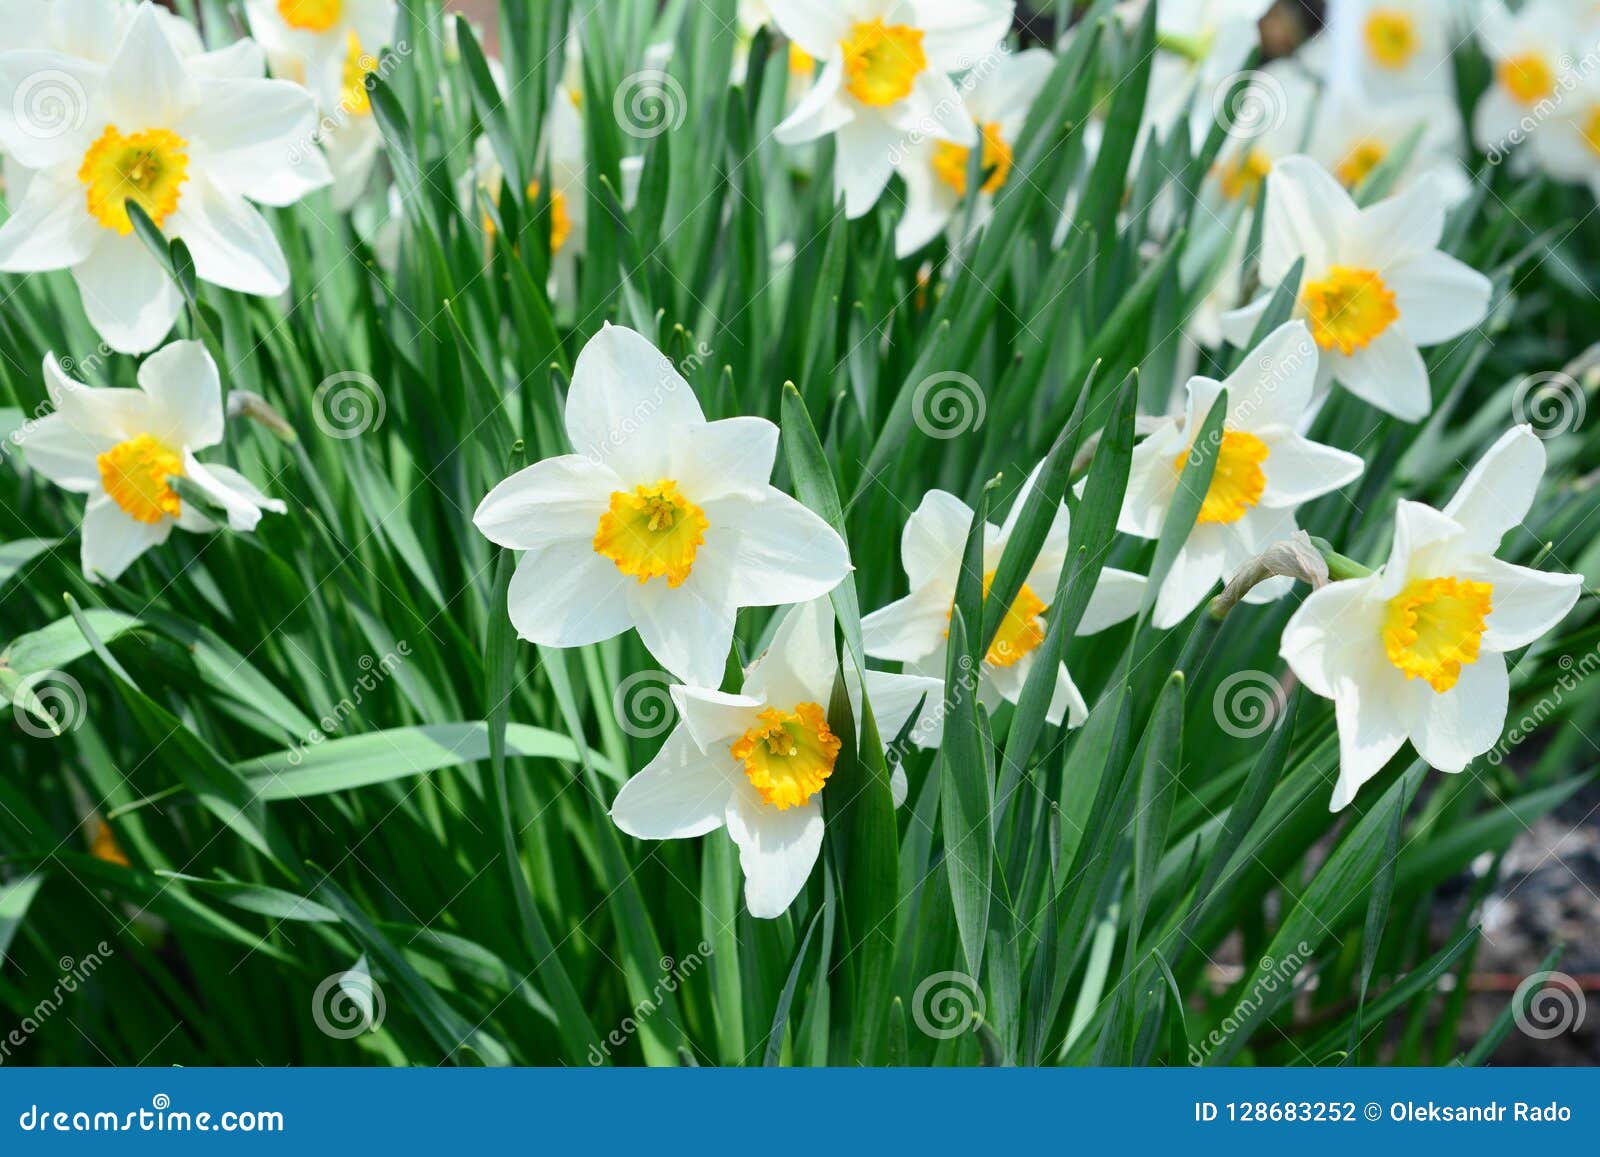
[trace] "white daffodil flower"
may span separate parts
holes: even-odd
[[[945,675],[949,624],[974,511],[954,495],[938,489],[929,491],[907,521],[901,539],[901,557],[911,590],[906,596],[866,616],[862,622],[864,648],[870,656],[902,663],[908,673],[939,677]],[[1070,518],[1066,505],[1060,506],[1038,556],[1002,622],[980,666],[979,699],[991,711],[1002,701],[1017,703],[1048,629],[1049,599],[1053,599],[1069,547]],[[1140,575],[1105,567],[1079,627],[1079,635],[1092,635],[1132,616],[1140,606],[1145,580]],[[987,592],[1038,472],[1037,466],[1018,496],[1004,525],[985,524],[983,592]],[[1087,704],[1062,663],[1047,714],[1050,723],[1079,727],[1087,717]]]
[[[1249,82],[1249,86],[1236,100],[1231,129],[1211,173],[1216,194],[1222,202],[1256,202],[1266,177],[1276,162],[1304,150],[1309,129],[1317,108],[1318,94],[1316,85],[1291,61],[1281,60],[1266,64]]]
[[[1433,182],[1447,206],[1458,204],[1470,189],[1470,181],[1460,161],[1463,142],[1460,118],[1453,99],[1422,96],[1376,98],[1356,89],[1338,91],[1325,101],[1314,124],[1306,152],[1352,192],[1396,149],[1405,145],[1414,134],[1419,134],[1415,148],[1394,186],[1399,192],[1419,182]]]
[[[1514,167],[1523,170],[1535,167],[1559,181],[1587,184],[1595,198],[1600,199],[1600,71],[1592,70],[1584,73],[1565,90],[1549,115],[1541,119],[1523,147],[1511,156]]]
[[[1289,538],[1298,528],[1295,515],[1299,505],[1343,487],[1365,469],[1361,457],[1304,438],[1298,432],[1314,395],[1319,352],[1304,322],[1292,321],[1273,331],[1224,382],[1197,376],[1188,381],[1185,415],[1163,424],[1135,448],[1118,530],[1147,539],[1158,539],[1193,448],[1193,440],[1221,390],[1228,389],[1227,409],[1213,476],[1195,523],[1158,595],[1152,617],[1155,627],[1166,630],[1182,622],[1213,589],[1271,544]],[[1282,596],[1291,585],[1288,579],[1274,578],[1255,587],[1245,601],[1264,604]]]
[[[1157,32],[1161,43],[1152,66],[1145,124],[1164,135],[1187,116],[1193,144],[1198,148],[1209,133],[1218,110],[1213,107],[1219,98],[1238,79],[1247,61],[1260,42],[1259,23],[1275,0],[1184,0],[1180,3],[1164,3],[1159,7]]]
[[[112,58],[138,7],[137,0],[0,0],[0,25],[7,28],[6,49],[35,49],[52,51],[103,64]],[[186,58],[203,53],[204,49],[197,28],[163,8],[155,10],[178,54]]]
[[[1532,643],[1562,620],[1580,596],[1581,575],[1552,574],[1504,562],[1494,557],[1506,532],[1517,526],[1530,508],[1546,464],[1543,443],[1524,424],[1509,431],[1479,460],[1443,513],[1416,501],[1399,502],[1390,559],[1369,577],[1336,582],[1310,594],[1283,631],[1281,654],[1307,689],[1335,702],[1340,748],[1340,774],[1329,806],[1340,811],[1409,739],[1422,759],[1439,770],[1456,773],[1499,741],[1508,709],[1508,677],[1504,654]]]
[[[397,11],[395,0],[247,0],[246,11],[252,36],[263,47],[272,75],[304,85],[314,94],[321,115],[319,140],[333,175],[332,199],[336,210],[349,210],[365,189],[381,148],[381,133],[374,118],[364,80],[378,67],[380,50],[391,42]]]
[[[1377,100],[1445,97],[1450,94],[1454,76],[1450,56],[1466,31],[1458,28],[1451,0],[1330,0],[1326,30],[1302,53],[1326,78],[1335,93],[1362,92]]]
[[[641,334],[610,324],[588,341],[576,362],[565,411],[565,428],[576,453],[539,460],[496,486],[473,515],[480,533],[501,546],[522,551],[509,592],[509,615],[522,638],[549,647],[590,645],[635,627],[652,656],[685,683],[718,687],[732,640],[736,608],[803,602],[828,593],[851,569],[844,540],[819,516],[769,484],[779,433],[775,424],[752,416],[707,422],[692,389],[669,360]]]
[[[1479,42],[1493,65],[1493,82],[1476,105],[1473,122],[1474,139],[1494,160],[1514,151],[1519,169],[1544,163],[1542,152],[1545,125],[1558,118],[1573,89],[1580,86],[1588,70],[1576,66],[1576,54],[1580,47],[1592,52],[1592,44],[1583,43],[1580,7],[1567,0],[1531,0],[1512,14],[1500,0],[1485,0],[1478,28]]]
[[[237,471],[224,465],[200,463],[195,454],[222,442],[225,418],[218,370],[203,344],[192,341],[177,341],[148,356],[138,369],[138,389],[97,389],[67,377],[51,353],[44,360],[44,379],[55,410],[16,434],[28,465],[60,488],[89,496],[81,530],[81,565],[89,581],[117,580],[142,553],[165,542],[174,528],[203,533],[219,529],[213,518],[183,502],[170,480],[183,477],[225,511],[228,527],[241,533],[255,530],[263,511],[285,513],[284,502],[270,499]]]
[[[1013,146],[1033,103],[1053,68],[1054,58],[1048,50],[1035,48],[1011,55],[999,47],[997,60],[966,91],[966,102],[982,140],[981,168],[989,174],[984,180],[974,214],[973,228],[981,227],[991,213],[993,197],[1009,176],[1013,161]],[[949,141],[924,139],[904,149],[897,167],[906,184],[906,206],[896,230],[896,252],[901,257],[914,253],[950,227],[966,196],[970,147]]]
[[[780,142],[793,145],[834,134],[836,143],[835,192],[844,198],[847,216],[857,218],[869,212],[888,183],[897,159],[912,143],[929,137],[972,148],[980,142],[977,127],[950,73],[985,67],[978,55],[998,45],[1010,29],[1014,6],[1011,0],[767,0],[774,20],[787,37],[824,66],[810,89],[774,134]]]
[[[285,81],[217,76],[182,59],[149,2],[135,12],[112,59],[103,65],[47,51],[0,52],[0,122],[0,146],[28,175],[26,192],[0,230],[0,271],[21,272],[71,269],[91,323],[111,347],[124,352],[148,351],[167,334],[181,307],[181,293],[134,232],[126,204],[136,202],[166,236],[186,241],[198,278],[245,294],[276,295],[288,288],[288,264],[267,221],[249,201],[286,206],[331,180],[325,161],[311,141],[315,122],[314,103],[303,88]],[[44,131],[28,114],[29,94],[44,73],[81,100],[81,113]]]
[[[1265,292],[1251,305],[1223,316],[1223,331],[1237,346],[1246,343],[1270,301],[1271,291],[1301,257],[1305,262],[1294,316],[1305,320],[1322,353],[1318,371],[1319,393],[1332,379],[1381,410],[1407,421],[1418,421],[1432,409],[1428,371],[1418,348],[1447,341],[1472,328],[1486,316],[1492,288],[1488,278],[1437,249],[1444,228],[1447,205],[1441,189],[1425,181],[1367,208],[1359,208],[1344,187],[1310,157],[1295,156],[1278,163],[1268,175],[1260,274]]]
[[[670,689],[681,720],[653,760],[619,790],[610,814],[620,830],[642,839],[693,838],[725,826],[739,849],[748,911],[754,918],[774,918],[785,912],[809,879],[825,832],[820,798],[834,769],[842,744],[825,717],[840,666],[834,639],[834,616],[826,597],[791,609],[777,631],[769,649],[749,667],[738,695],[685,685]],[[868,671],[867,690],[882,741],[892,742],[921,702],[924,715],[936,710],[943,690],[940,680]],[[859,683],[847,679],[854,719],[862,717]],[[904,774],[896,767],[894,791],[897,806],[905,796]]]

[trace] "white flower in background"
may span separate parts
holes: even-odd
[[[1274,163],[1304,150],[1309,129],[1317,108],[1318,94],[1316,85],[1290,60],[1278,60],[1265,65],[1237,101],[1235,122],[1211,172],[1216,192],[1224,202],[1255,202]],[[1258,109],[1260,114],[1245,115],[1244,109]]]
[[[1473,121],[1473,135],[1480,147],[1493,156],[1509,152],[1526,141],[1531,157],[1518,154],[1519,166],[1539,161],[1544,125],[1559,112],[1571,90],[1581,82],[1582,72],[1574,67],[1574,49],[1582,43],[1579,6],[1564,0],[1531,0],[1512,14],[1500,0],[1485,0],[1477,30],[1480,43],[1493,68],[1492,84],[1477,103]],[[1582,46],[1592,54],[1595,45],[1592,37]],[[1589,63],[1585,71],[1593,72],[1593,61],[1586,58]]]
[[[33,49],[51,51],[103,64],[111,60],[138,7],[137,0],[0,0],[0,26],[6,27],[6,49]],[[187,58],[205,51],[196,28],[166,9],[156,8],[157,16],[179,55]]]
[[[45,382],[55,410],[18,434],[28,466],[64,489],[89,496],[81,530],[81,564],[90,581],[115,580],[144,552],[165,542],[174,527],[193,532],[212,532],[219,524],[181,499],[170,480],[183,477],[226,512],[227,526],[240,533],[254,530],[263,511],[285,513],[284,503],[270,499],[235,470],[221,464],[202,464],[195,455],[223,441],[224,413],[218,370],[202,343],[179,340],[150,355],[138,369],[138,389],[96,389],[67,377],[51,354],[44,361]]]
[[[1508,681],[1505,653],[1524,647],[1555,627],[1579,598],[1581,575],[1553,574],[1506,563],[1494,557],[1506,532],[1517,526],[1530,508],[1545,465],[1545,447],[1526,425],[1504,434],[1473,469],[1443,513],[1418,502],[1399,502],[1390,559],[1371,576],[1333,583],[1309,595],[1282,633],[1281,653],[1301,681],[1314,693],[1335,700],[1340,747],[1340,771],[1330,809],[1341,810],[1409,739],[1422,759],[1439,770],[1456,773],[1499,741],[1507,713]]]
[[[890,179],[897,157],[916,140],[933,138],[972,148],[979,143],[978,129],[949,73],[983,65],[976,55],[997,45],[1009,31],[1014,7],[1012,0],[767,0],[774,20],[789,39],[824,65],[817,80],[774,134],[782,144],[799,144],[831,134],[836,138],[835,192],[844,198],[848,217],[861,217],[873,207]]]
[[[1452,99],[1396,96],[1375,98],[1355,90],[1345,90],[1326,99],[1313,127],[1306,152],[1352,192],[1397,149],[1419,133],[1415,148],[1393,189],[1400,192],[1419,182],[1433,182],[1447,205],[1458,204],[1470,190],[1470,181],[1460,161],[1463,143],[1460,118]]]
[[[1200,376],[1189,380],[1184,416],[1165,423],[1136,447],[1118,530],[1147,539],[1158,538],[1192,452],[1194,438],[1222,389],[1228,389],[1227,409],[1213,476],[1195,523],[1157,597],[1152,622],[1161,630],[1181,623],[1219,583],[1231,578],[1243,563],[1298,530],[1295,514],[1299,505],[1336,490],[1358,477],[1365,465],[1359,456],[1308,440],[1298,433],[1313,398],[1319,353],[1306,324],[1294,320],[1271,332],[1224,382]],[[1275,578],[1254,587],[1245,601],[1264,604],[1282,596],[1290,587],[1289,579]]]
[[[975,120],[982,143],[981,169],[989,174],[982,184],[973,222],[975,228],[982,225],[991,212],[993,197],[1009,176],[1013,161],[1013,146],[1032,105],[1054,65],[1052,53],[1038,47],[1011,55],[1000,46],[973,71],[977,79],[966,92],[966,106]],[[970,147],[950,141],[923,139],[904,149],[897,167],[906,184],[906,208],[896,230],[896,249],[899,256],[912,254],[949,228],[966,196]]]
[[[718,687],[732,641],[736,608],[803,602],[828,593],[850,569],[845,543],[819,516],[769,484],[779,429],[764,419],[743,416],[707,423],[692,389],[666,357],[637,332],[610,324],[589,340],[577,359],[565,411],[566,430],[576,453],[537,461],[493,488],[473,516],[480,533],[501,546],[522,551],[509,592],[509,614],[521,637],[543,646],[568,647],[592,644],[636,627],[651,655],[686,684]]]
[[[394,0],[247,0],[246,10],[252,35],[263,48],[273,75],[304,85],[312,91],[322,116],[319,139],[334,177],[332,196],[336,210],[351,208],[366,186],[381,147],[381,133],[373,115],[364,79],[378,67],[380,50],[391,42],[397,10]]]
[[[1275,0],[1183,0],[1159,5],[1157,34],[1162,43],[1152,64],[1145,123],[1165,134],[1187,115],[1193,143],[1198,147],[1210,132],[1215,114],[1213,102],[1219,92],[1231,86],[1260,42],[1259,23]]]
[[[949,627],[968,534],[975,512],[953,494],[931,489],[905,524],[900,553],[911,591],[904,597],[863,618],[863,643],[869,656],[902,663],[908,673],[944,677]],[[981,664],[979,695],[986,708],[1018,700],[1048,628],[1049,599],[1053,599],[1068,550],[1070,525],[1067,506],[1060,506],[1039,554],[1007,612]],[[1112,568],[1105,568],[1079,627],[1079,635],[1095,634],[1135,614],[1143,595],[1144,577]],[[1004,526],[985,525],[983,586],[985,597],[1039,470],[1037,466],[1017,497]],[[1060,667],[1047,716],[1050,723],[1081,726],[1088,708],[1063,663]],[[979,630],[979,624],[968,624],[968,631]]]
[[[1547,105],[1544,114],[1536,117],[1537,126],[1524,138],[1525,142],[1512,156],[1513,167],[1519,170],[1537,168],[1557,180],[1587,184],[1596,197],[1600,199],[1600,61],[1596,61],[1589,70],[1573,76],[1557,97]]]
[[[199,278],[242,293],[276,296],[288,287],[287,263],[269,224],[248,199],[271,205],[288,205],[331,179],[320,152],[304,146],[314,128],[315,108],[306,90],[285,81],[212,76],[180,58],[152,4],[138,8],[114,56],[105,66],[46,51],[0,52],[0,106],[14,111],[0,120],[0,146],[28,175],[26,192],[0,230],[0,269],[11,273],[71,269],[90,320],[109,346],[128,353],[152,349],[168,332],[182,305],[179,291],[133,231],[126,204],[135,201],[167,236],[185,240]],[[80,117],[42,133],[26,114],[29,85],[48,72],[84,95]]]
[[[821,799],[843,745],[825,718],[839,668],[831,607],[825,597],[789,610],[767,651],[749,667],[738,695],[685,685],[670,689],[681,720],[652,761],[620,789],[610,813],[621,830],[642,839],[693,838],[725,826],[739,849],[748,910],[754,918],[774,918],[785,912],[810,877],[825,833]],[[943,689],[940,680],[867,672],[867,689],[881,737],[887,744],[903,728],[920,701],[925,715],[936,708]],[[861,702],[858,686],[851,688],[852,712],[859,728]],[[904,798],[904,777],[896,768],[896,804]]]
[[[1358,91],[1377,99],[1449,96],[1454,85],[1454,70],[1449,58],[1470,27],[1455,20],[1460,5],[1454,0],[1329,0],[1326,30],[1300,54],[1327,79],[1331,89],[1339,94]]]
[[[1270,292],[1301,257],[1305,262],[1294,316],[1304,319],[1322,353],[1318,373],[1319,390],[1333,380],[1379,409],[1407,421],[1420,420],[1433,405],[1427,369],[1418,347],[1446,342],[1477,325],[1487,313],[1492,286],[1486,277],[1437,249],[1444,228],[1447,203],[1438,185],[1425,181],[1363,210],[1336,179],[1309,157],[1295,156],[1278,163],[1268,175],[1260,275],[1265,292],[1256,302],[1223,318],[1224,333],[1238,346],[1247,342],[1270,301]]]

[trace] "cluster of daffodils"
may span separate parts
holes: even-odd
[[[133,353],[151,350],[169,333],[182,305],[181,292],[135,230],[129,206],[137,206],[163,235],[187,245],[197,278],[245,294],[275,296],[288,289],[285,254],[257,205],[291,205],[333,179],[316,144],[316,107],[308,91],[296,83],[264,78],[262,52],[248,39],[216,52],[202,52],[193,30],[146,1],[135,8],[106,0],[58,0],[37,24],[27,26],[21,13],[4,15],[6,27],[33,27],[42,38],[39,46],[0,50],[0,152],[7,157],[7,193],[11,215],[0,228],[0,271],[26,273],[70,269],[89,320],[112,349]]]

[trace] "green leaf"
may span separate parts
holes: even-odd
[[[972,978],[980,977],[984,945],[987,935],[994,851],[990,816],[993,808],[992,787],[984,754],[977,699],[977,678],[968,653],[964,616],[958,606],[952,613],[947,652],[945,720],[940,755],[941,812],[946,868],[965,961]]]

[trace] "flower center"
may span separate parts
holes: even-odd
[[[1385,69],[1398,70],[1409,64],[1419,48],[1415,21],[1409,13],[1394,8],[1380,8],[1372,11],[1365,22],[1364,33],[1367,49],[1374,62]]]
[[[357,32],[353,28],[347,31],[346,52],[341,71],[341,107],[352,115],[363,116],[370,115],[371,109],[369,93],[365,83],[366,77],[378,67],[378,61],[373,55],[364,52]]]
[[[842,742],[828,727],[823,708],[814,702],[801,702],[788,712],[771,706],[759,713],[758,722],[730,746],[731,755],[742,763],[746,775],[765,802],[783,810],[804,804],[820,791],[833,770]]]
[[[1347,188],[1354,189],[1382,162],[1388,151],[1383,143],[1369,138],[1361,141],[1352,146],[1335,168],[1335,175]]]
[[[1012,166],[1013,156],[1011,148],[1000,135],[999,122],[991,122],[980,126],[982,141],[982,168],[991,174],[982,184],[982,192],[992,194],[1004,183]],[[960,196],[965,196],[967,189],[967,171],[971,149],[967,147],[940,140],[936,145],[931,165],[936,176]]]
[[[1533,50],[1507,57],[1497,67],[1497,79],[1513,98],[1525,105],[1530,105],[1554,93],[1556,78],[1553,70],[1543,55]]]
[[[1492,605],[1492,584],[1446,577],[1414,580],[1388,602],[1381,636],[1389,660],[1409,678],[1422,677],[1437,693],[1448,691],[1458,681],[1462,665],[1475,663]]]
[[[1337,348],[1346,356],[1366,347],[1400,317],[1393,293],[1376,271],[1333,265],[1323,279],[1305,285],[1302,301],[1315,341],[1324,350]]]
[[[187,178],[187,140],[166,129],[150,129],[125,136],[110,125],[85,154],[77,176],[87,190],[87,206],[91,215],[103,226],[125,236],[132,232],[132,224],[125,203],[136,202],[158,227],[178,206],[181,186]]]
[[[1233,524],[1259,503],[1266,481],[1261,465],[1269,456],[1269,448],[1257,436],[1242,431],[1226,430],[1222,436],[1212,477],[1197,519],[1200,524]],[[1180,474],[1193,451],[1192,447],[1174,459],[1174,469]]]
[[[315,32],[327,31],[340,18],[343,0],[277,0],[277,9],[283,20],[293,28]]]
[[[1046,632],[1046,625],[1041,615],[1048,607],[1025,582],[1002,619],[1000,625],[985,657],[986,664],[996,667],[1007,667],[1016,663],[1042,643]],[[986,600],[996,572],[991,570],[984,576],[983,591]]]
[[[912,90],[914,80],[928,65],[922,46],[924,31],[905,25],[888,25],[882,18],[856,23],[847,39],[841,42],[846,73],[845,87],[858,101],[871,106],[888,106],[906,98]]]
[[[550,196],[550,208],[551,226],[550,251],[552,255],[558,253],[571,235],[573,224],[568,210],[566,196],[558,189],[552,189]],[[534,180],[529,182],[525,192],[527,204],[532,205],[537,201],[541,190],[541,182]]]
[[[1217,175],[1224,196],[1231,200],[1246,196],[1253,202],[1263,181],[1271,169],[1271,158],[1260,148],[1248,148],[1231,159],[1220,162],[1217,167]]]
[[[609,510],[600,517],[592,548],[598,553],[613,560],[620,571],[644,583],[651,578],[665,576],[670,587],[677,588],[687,579],[709,524],[702,509],[686,498],[673,480],[663,479],[653,484],[637,486],[633,491],[616,491],[611,494]]]
[[[152,435],[142,434],[118,444],[96,457],[103,488],[117,506],[137,522],[155,525],[168,516],[175,518],[181,514],[181,501],[168,482],[169,477],[184,475],[182,456]]]

